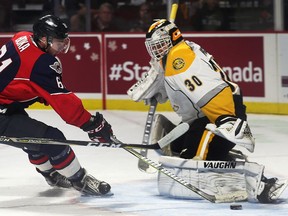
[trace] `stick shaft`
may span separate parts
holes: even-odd
[[[152,125],[158,102],[157,101],[154,97],[153,99],[152,97],[151,102],[147,116],[144,131],[142,143],[144,145],[148,145],[150,140],[150,137],[152,129]],[[141,160],[139,159],[138,164],[139,171],[148,172],[149,166]],[[144,148],[140,150],[140,154],[143,156],[147,156],[148,152],[148,151],[147,147],[145,150]]]
[[[158,171],[164,174],[175,181],[197,194],[203,198],[213,203],[216,201],[215,196],[211,195],[208,194],[194,186],[189,183],[185,180],[180,177],[177,176],[171,172],[161,166],[161,164],[154,162],[146,157],[142,155],[133,149],[123,148],[127,151],[144,162],[148,164],[147,165],[151,166],[157,170]]]
[[[169,21],[171,22],[175,22],[177,12],[178,8],[178,4],[176,3],[172,4],[172,5],[170,13]]]
[[[71,140],[64,140],[48,139],[38,138],[26,137],[22,138],[8,137],[2,137],[4,136],[0,137],[0,143],[20,147],[25,147],[25,145],[33,145],[37,144],[44,145],[42,144],[57,145],[66,145],[87,146],[99,147],[118,148],[139,148],[154,149],[158,149],[160,148],[158,144],[144,145],[140,144],[136,144],[116,143],[107,143],[92,141]]]

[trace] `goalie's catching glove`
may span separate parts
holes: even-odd
[[[111,142],[111,137],[113,136],[113,132],[111,126],[103,117],[103,115],[98,112],[97,111],[95,116],[92,115],[89,121],[84,124],[81,128],[82,129],[86,132],[87,132],[90,139],[94,141],[105,142]]]
[[[211,123],[206,125],[206,128],[216,135],[220,136],[240,146],[245,147],[248,151],[253,152],[254,150],[255,145],[255,141],[253,137],[247,122],[234,116],[233,116],[224,115],[217,118],[215,124],[211,124]]]

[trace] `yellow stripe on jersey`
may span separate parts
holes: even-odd
[[[191,47],[189,46],[183,41],[178,44],[172,48],[168,54],[166,61],[166,65],[164,65],[165,71],[165,76],[171,76],[179,74],[185,72],[190,66],[193,62],[195,58],[195,54]]]
[[[235,115],[235,108],[232,93],[230,88],[229,86],[225,88],[218,94],[213,98],[206,104],[202,107],[201,108],[202,112],[207,116],[210,121],[210,122],[215,123],[215,121],[219,116],[224,115]]]
[[[193,159],[202,160],[206,160],[209,148],[209,145],[215,135],[211,132],[205,129],[202,135],[201,140],[198,147],[196,155]]]

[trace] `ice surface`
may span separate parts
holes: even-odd
[[[38,174],[29,162],[25,153],[20,149],[0,144],[0,215],[20,216],[81,216],[91,215],[98,216],[160,216],[173,216],[177,215],[186,216],[196,215],[215,216],[237,215],[254,216],[288,215],[288,189],[284,192],[281,202],[277,204],[263,204],[242,202],[243,210],[230,210],[230,204],[213,204],[203,200],[184,200],[162,197],[158,195],[157,186],[157,173],[151,174],[140,172],[137,167],[138,159],[124,150],[120,149],[85,147],[73,146],[81,164],[94,176],[108,182],[112,185],[113,197],[100,198],[82,197],[77,191],[69,190],[54,189],[48,186],[43,177]],[[288,178],[288,170],[287,166],[288,158],[288,116],[261,115],[249,114],[248,116],[251,129],[256,139],[256,148],[253,154],[243,150],[251,160],[265,165],[265,172],[268,177]],[[112,124],[114,132],[119,139],[124,142],[141,143],[146,119],[147,112],[119,111],[102,111],[108,122]],[[67,125],[53,110],[29,110],[30,116],[62,130],[68,139],[88,140],[87,134],[75,127]],[[179,119],[174,113],[164,112],[173,122],[178,123]],[[158,155],[149,150],[148,158],[158,161]]]

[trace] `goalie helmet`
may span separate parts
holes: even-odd
[[[152,24],[148,30],[146,37],[145,45],[148,52],[151,57],[159,61],[161,59],[168,53],[170,49],[181,41],[183,40],[182,34],[178,28],[174,23],[164,19],[161,19]]]
[[[66,54],[67,50],[68,51],[70,44],[70,40],[68,36],[68,28],[66,24],[58,17],[53,15],[47,15],[42,17],[35,22],[33,26],[33,38],[35,42],[39,42],[40,41],[42,37],[46,37],[47,41],[47,45],[46,49],[50,46],[54,48],[58,49],[62,48]],[[62,47],[61,46],[59,42],[63,42]],[[52,39],[57,39],[57,41],[56,41]]]

